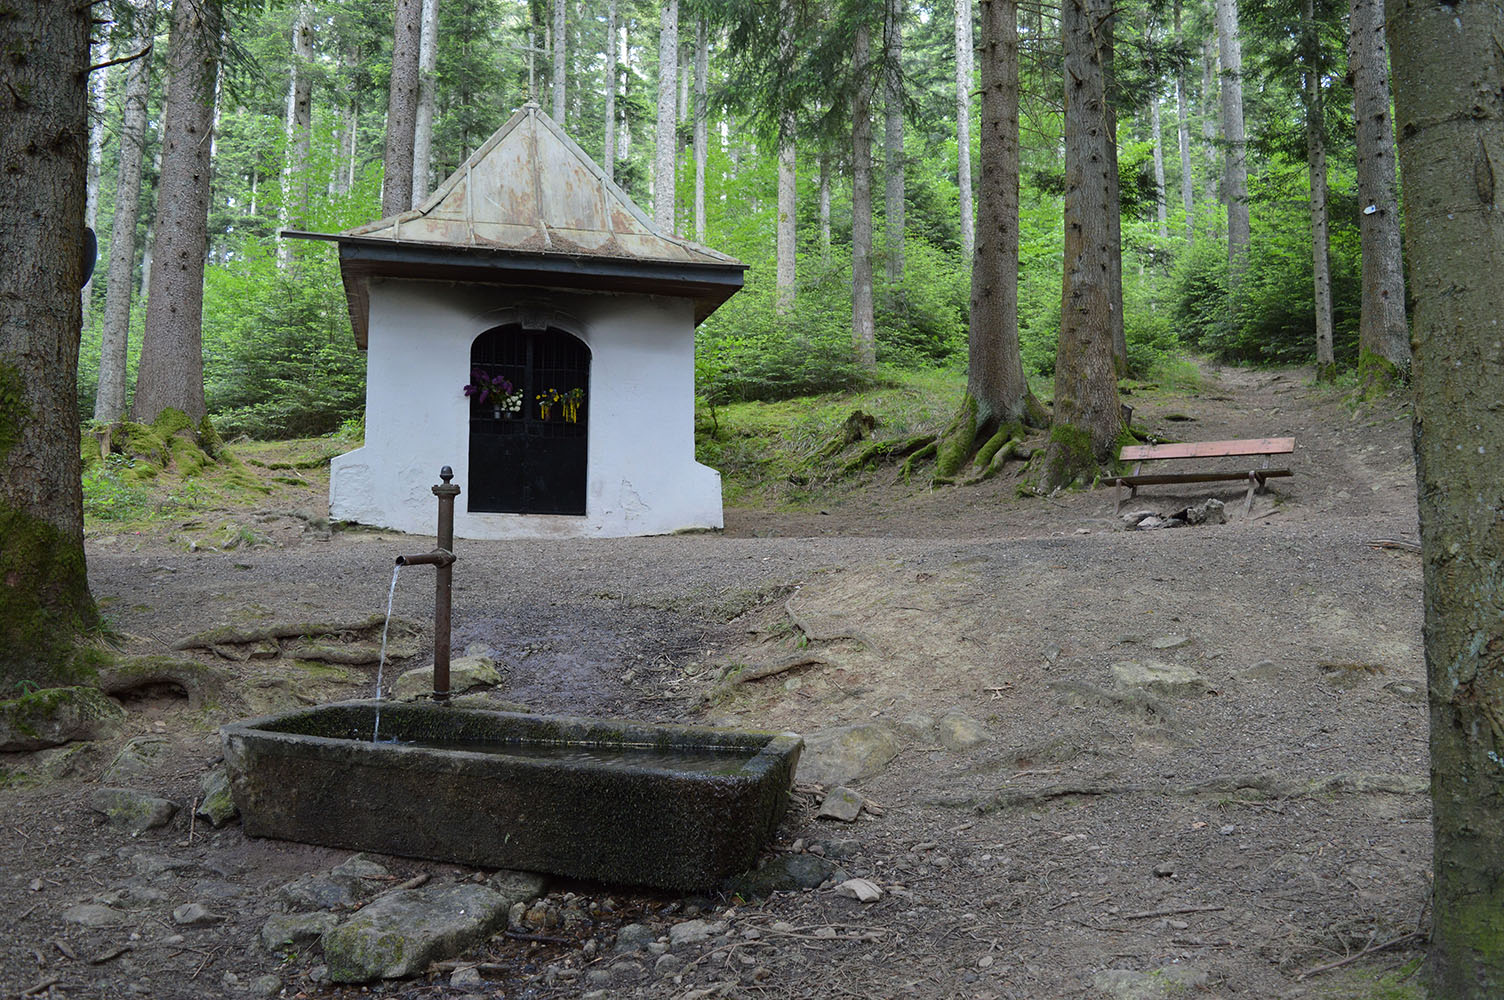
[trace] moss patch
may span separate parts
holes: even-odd
[[[1074,425],[1057,423],[1051,428],[1048,445],[1043,453],[1041,473],[1042,482],[1047,489],[1069,486],[1086,475],[1092,474],[1098,469],[1092,449],[1090,432]]]
[[[43,688],[0,703],[0,751],[32,750],[55,746],[76,739],[91,739],[114,732],[127,713],[98,690],[88,687]]]
[[[937,445],[936,478],[952,478],[971,458],[975,444],[977,432],[978,406],[974,397],[968,392],[963,398],[960,410],[952,424]]]
[[[0,506],[0,617],[0,695],[10,694],[18,684],[28,681],[47,688],[87,682],[94,674],[96,657],[78,645],[81,635],[98,625],[97,613],[88,589],[82,540],[71,538],[51,523],[18,510]]]

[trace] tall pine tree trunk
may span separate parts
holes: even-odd
[[[955,39],[956,67],[956,105],[958,165],[957,175],[960,224],[963,259],[971,259],[975,249],[975,224],[973,203],[971,153],[971,91],[973,84],[972,0],[956,0]]]
[[[1162,126],[1159,97],[1156,93],[1150,100],[1153,167],[1156,190],[1156,209],[1157,233],[1160,240],[1168,240],[1168,223],[1165,168],[1164,159]]]
[[[1321,85],[1323,71],[1320,40],[1315,19],[1314,0],[1301,0],[1301,35],[1303,87],[1310,197],[1313,266],[1314,312],[1318,379],[1328,380],[1335,376],[1332,297],[1329,256],[1328,191],[1324,128],[1324,112]]]
[[[421,39],[421,0],[396,0],[393,49],[384,155],[385,172],[382,193],[382,214],[390,217],[409,210],[412,205],[414,143],[419,85],[419,58]]]
[[[313,40],[312,18],[305,2],[299,5],[292,29],[289,83],[285,121],[285,151],[281,176],[281,200],[279,218],[281,228],[304,226],[307,201],[306,169],[311,143],[311,115]],[[278,259],[283,265],[290,261],[294,253],[292,244],[278,237]]]
[[[793,311],[796,292],[796,174],[795,119],[793,113],[785,113],[780,120],[778,154],[778,209],[776,239],[776,312],[784,317]],[[786,65],[792,60],[794,42],[792,29],[786,20],[780,35],[780,58]],[[784,8],[786,18],[791,16],[786,4]]]
[[[120,133],[115,204],[106,287],[98,386],[93,419],[105,423],[114,423],[124,416],[130,317],[135,274],[136,229],[140,211],[142,168],[146,139],[151,60],[149,52],[129,64],[123,100],[123,120]],[[135,12],[140,31],[134,42],[136,51],[144,51],[152,41],[156,7],[155,0],[141,0]]]
[[[870,42],[868,26],[864,23],[857,27],[854,41],[852,61],[855,84],[852,101],[853,192],[852,197],[852,267],[853,349],[859,363],[868,368],[875,368],[875,323],[873,303],[872,262],[872,204],[871,161],[872,127],[871,117]]]
[[[552,33],[552,118],[561,126],[565,125],[567,76],[566,69],[567,40],[566,19],[566,0],[552,0],[553,10]]]
[[[1194,245],[1194,211],[1193,178],[1190,145],[1189,110],[1186,89],[1185,72],[1183,67],[1176,67],[1176,89],[1178,128],[1178,139],[1181,168],[1181,191],[1186,241],[1188,245]],[[1173,14],[1176,43],[1183,43],[1181,0],[1174,0]]]
[[[1113,458],[1121,423],[1113,350],[1112,307],[1113,244],[1110,220],[1119,210],[1112,197],[1116,172],[1108,105],[1105,46],[1112,0],[1063,0],[1061,20],[1064,52],[1065,142],[1064,264],[1060,334],[1056,358],[1053,423],[1041,481],[1046,488],[1064,487]]]
[[[1018,335],[1019,201],[1019,62],[1016,0],[980,0],[981,68],[980,176],[978,191],[978,234],[972,266],[967,391],[976,408],[977,435],[989,434],[1000,425],[1024,421],[1038,424],[1044,411],[1032,397],[1022,367]]]
[[[436,99],[436,85],[438,13],[438,0],[422,0],[419,57],[419,89],[414,130],[413,207],[419,206],[426,198],[430,189],[433,127]]]
[[[609,0],[605,54],[606,62],[604,78],[605,86],[604,131],[602,167],[607,178],[614,180],[616,133],[617,68],[618,0]]]
[[[1108,228],[1109,306],[1108,318],[1111,325],[1114,366],[1119,377],[1127,374],[1128,362],[1122,291],[1121,219],[1120,176],[1118,166],[1117,126],[1116,105],[1119,99],[1115,70],[1115,9],[1109,5],[1095,27],[1105,81],[1106,93],[1107,152],[1111,158],[1106,171],[1109,186],[1108,197],[1111,210],[1105,220]]]
[[[888,56],[885,80],[884,110],[885,114],[884,141],[885,177],[885,233],[887,248],[887,279],[890,286],[902,283],[904,268],[905,187],[904,123],[903,119],[901,66],[904,8],[902,0],[887,0],[886,25]]]
[[[678,55],[678,0],[662,0],[660,21],[656,149],[654,179],[654,216],[658,227],[667,234],[675,231],[675,200],[676,106]]]
[[[134,421],[151,422],[166,408],[177,408],[196,421],[205,416],[201,330],[204,270],[207,247],[207,217],[210,195],[212,130],[221,33],[221,11],[218,0],[174,0],[167,66],[161,169],[158,184],[153,258],[141,355],[131,413]]]
[[[1228,224],[1229,286],[1234,289],[1238,286],[1246,263],[1247,250],[1250,240],[1250,225],[1247,195],[1246,148],[1242,93],[1242,61],[1236,0],[1215,0],[1217,30],[1222,70],[1221,81],[1221,109],[1225,152],[1223,188],[1227,206]]]
[[[819,159],[818,206],[822,259],[829,259],[831,247],[831,171],[829,155],[822,153]]]
[[[97,70],[91,77],[89,89],[89,112],[90,124],[85,209],[85,227],[97,233],[100,180],[103,157],[104,131],[104,102],[109,73]],[[82,325],[87,326],[89,322],[93,283],[91,279],[84,285],[81,296],[82,310]]]
[[[705,239],[706,225],[705,191],[708,150],[708,27],[703,15],[697,18],[694,68],[694,108],[693,153],[695,175],[694,202],[694,224],[696,241],[703,243]]]
[[[5,17],[0,17],[0,103],[0,162],[7,166],[0,188],[0,246],[4,247],[4,266],[0,268],[0,693],[9,698],[22,680],[48,688],[87,679],[89,669],[74,658],[78,635],[97,621],[85,567],[76,377],[80,323],[86,156],[88,139],[87,94],[91,5],[53,0],[10,0]]]
[[[1384,386],[1409,366],[1410,352],[1405,306],[1401,227],[1397,193],[1394,131],[1391,124],[1387,50],[1382,13],[1382,0],[1351,0],[1349,67],[1354,93],[1361,251],[1363,263],[1361,314],[1359,331],[1360,379]]]
[[[1462,0],[1448,4],[1419,0],[1390,0],[1387,19],[1394,50],[1394,90],[1406,200],[1407,246],[1415,308],[1414,389],[1425,616],[1424,640],[1429,692],[1433,851],[1433,899],[1430,950],[1431,996],[1448,1000],[1492,1000],[1504,995],[1504,765],[1504,619],[1499,610],[1504,584],[1504,539],[1498,512],[1504,508],[1504,414],[1499,403],[1504,364],[1498,323],[1504,314],[1504,222],[1498,185],[1504,153],[1504,10],[1494,0]]]

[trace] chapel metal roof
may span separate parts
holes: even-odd
[[[697,324],[741,287],[745,265],[730,256],[663,232],[537,104],[530,101],[497,130],[418,208],[335,234],[287,232],[290,236],[338,241],[342,268],[357,344],[366,347],[370,277],[398,277],[663,294],[694,299]]]

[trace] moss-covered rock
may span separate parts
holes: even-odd
[[[510,901],[501,894],[474,884],[449,884],[391,893],[366,906],[350,920],[323,935],[324,955],[332,982],[359,982],[416,975],[432,962],[460,954],[505,926]]]
[[[142,790],[127,788],[98,788],[89,797],[89,807],[105,816],[110,825],[125,830],[134,836],[151,829],[167,825],[179,809],[176,803]]]
[[[215,829],[223,826],[238,816],[238,810],[233,800],[226,769],[222,766],[212,769],[203,776],[200,783],[200,799],[195,815],[208,820]]]
[[[502,679],[491,658],[484,656],[468,656],[452,660],[450,666],[450,692],[459,693],[479,687],[492,687],[500,684]],[[392,697],[401,700],[412,700],[429,695],[433,690],[433,669],[430,665],[405,672],[399,677],[393,686]]]
[[[73,740],[90,740],[115,735],[126,716],[126,712],[96,688],[76,687],[40,689],[0,703],[0,751],[34,750],[57,746]]]

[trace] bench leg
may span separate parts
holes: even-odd
[[[1248,473],[1249,484],[1246,498],[1244,515],[1246,517],[1250,514],[1253,498],[1256,491],[1260,484],[1258,476],[1255,472]]]

